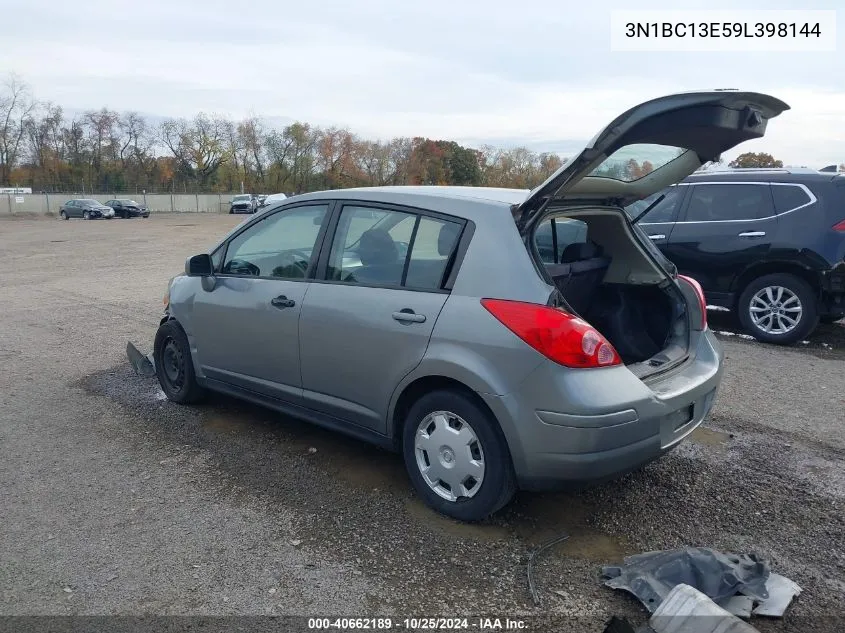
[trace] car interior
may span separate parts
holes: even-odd
[[[683,298],[675,295],[674,285],[665,284],[665,272],[659,269],[638,246],[620,214],[597,209],[578,213],[577,218],[566,217],[584,224],[586,231],[577,232],[577,241],[571,241],[573,230],[557,231],[556,243],[559,262],[544,261],[544,266],[555,286],[571,309],[594,326],[610,341],[626,364],[638,363],[651,358],[668,346],[671,339],[679,334],[676,324],[686,318]],[[568,226],[556,218],[556,225]]]
[[[416,250],[408,257],[409,244],[394,239],[386,225],[377,221],[372,228],[367,229],[353,245],[345,250],[341,266],[331,266],[329,272],[329,279],[351,283],[382,285],[400,285],[407,261],[406,287],[433,289],[439,289],[446,275],[450,257],[457,243],[462,227],[454,222],[444,222],[439,230],[437,241],[437,257],[419,256]]]
[[[236,257],[226,261],[221,271],[224,274],[257,276],[283,278],[305,278],[310,259],[310,252],[298,249],[292,249],[287,251],[246,254],[240,254]]]

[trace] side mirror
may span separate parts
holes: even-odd
[[[185,271],[186,275],[191,276],[209,277],[213,275],[213,265],[211,257],[209,254],[200,254],[188,258],[185,265]]]

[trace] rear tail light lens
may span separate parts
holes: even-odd
[[[703,330],[707,328],[707,311],[705,295],[701,286],[695,279],[682,275],[678,275],[678,279],[690,285],[694,290],[697,296],[701,315],[701,325],[700,329]]]
[[[613,346],[597,331],[585,321],[563,310],[543,305],[498,299],[482,299],[481,303],[492,315],[527,344],[548,358],[566,367],[579,368],[605,367],[621,364],[621,359]]]
[[[836,224],[832,227],[833,230],[839,232],[845,232],[845,220],[842,220],[842,221]]]

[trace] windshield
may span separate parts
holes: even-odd
[[[683,155],[687,150],[683,148],[653,144],[631,144],[621,148],[605,159],[589,176],[596,177],[602,177],[627,182],[633,182],[666,165]]]
[[[240,201],[247,201],[251,200],[251,196],[249,195],[238,195],[233,198],[233,201],[237,202]]]
[[[137,206],[138,204],[136,201],[128,199],[121,199],[117,201],[121,203],[122,204],[129,205],[133,205]]]

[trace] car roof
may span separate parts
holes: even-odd
[[[393,186],[353,188],[321,191],[297,196],[296,200],[341,198],[410,205],[411,206],[442,206],[445,201],[457,201],[496,203],[500,205],[520,204],[527,196],[530,190],[486,187],[452,186],[411,186]]]
[[[750,168],[741,169],[713,170],[695,173],[685,178],[683,182],[740,182],[744,181],[759,182],[794,182],[798,183],[813,182],[827,182],[845,178],[842,174],[826,172],[803,168],[776,168],[766,169]]]

